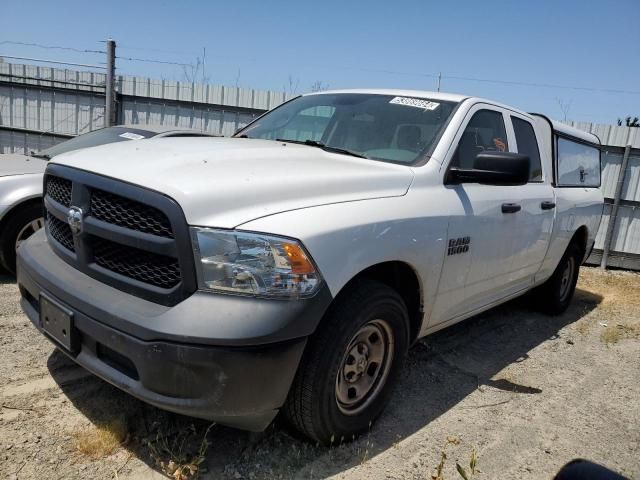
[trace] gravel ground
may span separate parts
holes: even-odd
[[[578,456],[602,463],[630,478],[640,478],[640,274],[583,268],[576,296],[570,310],[561,317],[548,317],[532,312],[524,300],[513,302],[435,334],[417,344],[411,351],[405,372],[388,409],[367,435],[351,443],[330,448],[309,444],[277,422],[260,435],[214,426],[198,420],[166,413],[137,401],[77,367],[37,333],[19,309],[16,282],[0,274],[0,474],[1,478],[130,479],[165,478],[160,472],[173,471],[177,464],[191,465],[204,478],[325,478],[366,479],[405,478],[430,479],[446,451],[443,479],[461,479],[455,469],[456,461],[467,468],[474,448],[479,470],[474,479],[549,479],[565,463]],[[192,477],[184,467],[185,478]]]

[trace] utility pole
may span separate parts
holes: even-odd
[[[106,83],[105,86],[106,90],[105,107],[105,127],[107,127],[115,125],[116,119],[115,88],[115,54],[116,44],[114,40],[108,39],[106,43],[107,47],[106,51],[107,57]]]
[[[440,92],[441,86],[441,81],[442,75],[440,71],[438,75],[437,87],[437,91]]]

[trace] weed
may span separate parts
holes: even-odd
[[[154,440],[148,440],[145,442],[150,451],[152,457],[163,473],[174,478],[176,480],[186,480],[197,477],[203,470],[201,465],[206,458],[206,453],[210,445],[207,439],[207,435],[215,423],[212,423],[205,431],[198,449],[196,453],[191,453],[188,444],[188,440],[196,434],[196,429],[193,424],[188,428],[179,431],[173,435],[167,435],[158,430]]]
[[[447,457],[446,449],[450,445],[458,446],[460,442],[459,438],[454,436],[449,436],[441,451],[441,456],[440,461],[434,472],[431,476],[431,480],[445,480],[444,473]],[[479,470],[477,467],[477,461],[478,459],[475,445],[472,449],[469,465],[469,470],[467,471],[460,463],[456,462],[456,470],[463,480],[471,480]]]
[[[127,436],[127,425],[124,417],[118,417],[103,423],[94,425],[82,431],[73,434],[75,448],[83,454],[95,459],[111,455],[125,440]]]
[[[471,480],[477,471],[477,454],[475,446],[471,448],[472,450],[471,456],[469,464],[469,473],[456,461],[456,469],[460,476],[465,480]]]
[[[432,476],[432,480],[444,480],[443,472],[447,456],[445,450],[446,446],[445,444],[445,448],[442,449],[441,454],[441,459],[437,467],[435,472]]]

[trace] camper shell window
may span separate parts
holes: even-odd
[[[580,141],[571,137],[559,134],[555,131],[556,145],[555,165],[556,179],[556,185],[559,187],[599,187],[601,183],[600,149],[595,145]]]

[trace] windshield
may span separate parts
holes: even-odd
[[[299,142],[312,146],[326,147],[335,151],[341,150],[371,159],[406,164],[413,164],[430,152],[457,104],[453,102],[420,98],[376,94],[338,93],[312,95],[299,97],[271,111],[237,133],[235,137],[241,137]]]
[[[111,143],[129,140],[137,140],[154,136],[157,133],[146,130],[122,127],[109,127],[96,130],[73,138],[36,153],[30,153],[34,156],[42,157],[47,159],[60,154],[75,150]]]

